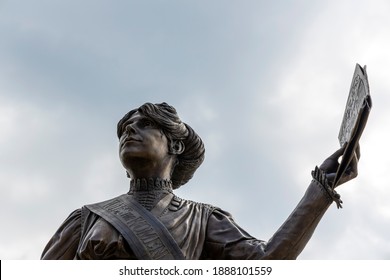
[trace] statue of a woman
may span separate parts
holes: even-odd
[[[74,211],[63,223],[46,246],[42,254],[42,259],[295,259],[305,247],[322,217],[333,201],[341,203],[339,195],[330,186],[332,175],[338,168],[338,158],[343,154],[343,149],[339,149],[312,173],[313,178],[301,200],[288,218],[268,241],[259,240],[248,233],[237,224],[229,213],[217,207],[180,198],[173,191],[188,182],[203,161],[205,152],[203,142],[191,127],[180,120],[175,109],[166,103],[156,104],[147,103],[128,113],[118,122],[119,152],[120,159],[130,179],[130,192],[113,199],[99,203],[84,206]],[[357,164],[360,151],[356,151],[356,157],[338,184],[346,182],[357,176]]]

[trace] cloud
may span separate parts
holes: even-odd
[[[388,52],[390,41],[387,35],[389,5],[385,0],[363,1],[293,1],[247,1],[238,5],[233,1],[189,1],[126,2],[92,1],[42,1],[38,3],[3,2],[0,11],[0,34],[3,39],[0,48],[0,155],[0,171],[2,211],[10,214],[1,219],[8,227],[1,234],[0,248],[4,258],[35,259],[64,218],[74,209],[86,203],[102,200],[127,191],[128,183],[117,156],[116,122],[129,110],[146,102],[167,102],[175,106],[181,118],[198,132],[206,144],[206,159],[191,181],[178,192],[180,196],[217,205],[232,213],[239,223],[253,235],[261,239],[269,239],[295,206],[310,181],[310,171],[338,147],[337,135],[355,63],[367,64],[374,107],[361,143],[362,155],[359,178],[339,190],[346,204],[343,210],[329,209],[301,257],[305,259],[383,259],[389,256],[389,245],[387,241],[389,216],[387,178],[388,159],[385,155],[390,136],[386,129],[390,118],[387,107],[389,82],[387,76]]]

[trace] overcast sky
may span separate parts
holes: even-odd
[[[38,259],[45,245],[69,213],[82,205],[107,199],[127,192],[129,183],[118,157],[117,122],[126,112],[147,102],[167,102],[175,107],[183,121],[190,124],[205,141],[206,159],[191,181],[177,192],[181,197],[216,205],[232,213],[238,223],[256,238],[268,240],[288,216],[301,198],[311,180],[310,171],[339,147],[337,137],[355,65],[366,65],[374,107],[360,144],[362,155],[357,179],[338,188],[345,205],[340,211],[332,204],[299,259],[390,259],[390,246],[389,129],[390,2],[386,0],[276,1],[161,1],[45,0],[35,1],[1,0],[0,5],[0,204],[1,210],[0,259]]]

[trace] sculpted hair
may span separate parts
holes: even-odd
[[[187,124],[181,121],[177,113],[175,108],[164,102],[159,104],[146,103],[137,109],[132,110],[125,115],[118,123],[117,128],[117,135],[119,139],[123,133],[125,128],[123,124],[137,111],[146,117],[154,121],[158,127],[162,130],[170,143],[175,140],[179,140],[183,142],[184,146],[184,152],[178,155],[177,158],[178,162],[174,168],[171,178],[174,190],[185,184],[192,178],[196,170],[203,162],[205,154],[205,150],[203,142],[194,130]]]

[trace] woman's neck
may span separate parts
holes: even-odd
[[[172,186],[172,182],[169,180],[165,180],[158,178],[141,178],[137,179],[131,179],[130,184],[130,191],[127,193],[130,195],[139,203],[149,211],[164,197],[169,193],[173,193]]]
[[[167,191],[172,192],[172,181],[170,180],[158,178],[138,178],[134,179],[131,179],[130,184],[130,192],[149,191]]]

